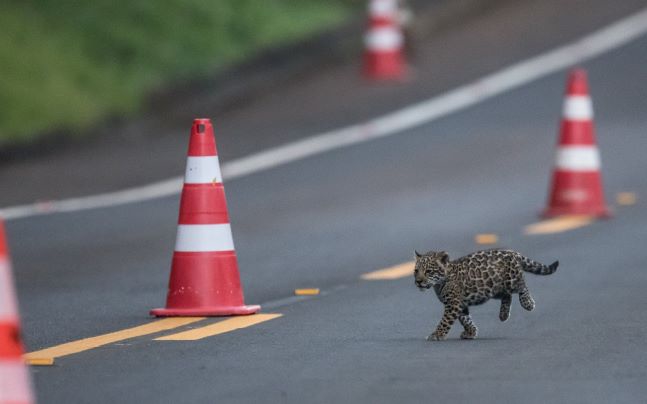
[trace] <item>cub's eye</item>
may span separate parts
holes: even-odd
[[[431,269],[427,269],[426,271],[425,269],[425,274],[428,275],[432,273],[432,270]]]

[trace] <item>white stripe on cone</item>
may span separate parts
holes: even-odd
[[[234,246],[230,224],[208,224],[178,225],[175,251],[182,252],[205,252],[234,251]]]
[[[8,261],[4,258],[0,258],[0,320],[5,319],[9,319],[17,321],[17,308],[15,295],[12,286],[13,282]]]
[[[557,149],[556,166],[559,169],[571,171],[596,171],[600,169],[600,160],[598,148],[594,146],[563,146]]]
[[[27,368],[20,358],[12,362],[4,361],[0,361],[0,403],[32,403],[33,399],[31,389],[30,377]]]
[[[365,38],[365,43],[368,50],[375,51],[395,51],[401,48],[403,40],[401,33],[395,27],[381,27],[370,29]]]
[[[585,120],[592,120],[593,114],[592,102],[589,96],[566,96],[563,107],[563,118],[569,120],[574,120],[578,121]]]
[[[190,184],[207,184],[215,182],[222,183],[222,175],[220,169],[218,156],[188,156],[185,174],[185,183]]]
[[[371,0],[369,4],[369,12],[370,16],[375,17],[394,17],[396,12],[397,8],[395,0]]]

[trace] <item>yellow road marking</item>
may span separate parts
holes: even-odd
[[[617,194],[616,198],[616,202],[620,205],[629,206],[629,205],[633,205],[636,203],[637,199],[636,194],[632,192],[621,192]]]
[[[294,293],[298,296],[317,295],[320,293],[320,289],[316,288],[307,288],[303,289],[295,289]]]
[[[202,327],[161,337],[155,338],[156,341],[179,341],[196,340],[244,328],[280,317],[283,315],[281,314],[257,314],[253,315],[236,317],[221,321]]]
[[[28,365],[37,366],[49,366],[54,365],[54,358],[32,358],[28,359],[25,359],[25,361]]]
[[[37,359],[42,360],[48,358],[52,359],[85,351],[123,340],[151,334],[175,328],[197,322],[205,319],[205,317],[174,317],[155,321],[131,328],[97,336],[70,342],[37,351],[31,352],[24,355],[24,360],[29,361]]]
[[[415,262],[411,261],[381,270],[371,272],[361,275],[361,279],[366,280],[390,280],[397,279],[413,275],[413,271]]]
[[[531,235],[557,233],[575,229],[591,224],[594,220],[594,218],[590,216],[580,215],[565,215],[526,226],[524,230],[524,234]]]
[[[477,234],[475,237],[475,242],[478,244],[496,244],[498,241],[498,236],[495,234],[487,233],[485,234]]]

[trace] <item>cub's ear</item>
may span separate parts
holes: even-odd
[[[439,254],[441,261],[444,264],[448,264],[449,261],[449,257],[447,252],[443,251],[442,250]]]
[[[421,258],[421,254],[418,252],[416,251],[418,250],[414,250],[415,254],[415,256],[419,258],[420,256]]]

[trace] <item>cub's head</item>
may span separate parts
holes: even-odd
[[[439,284],[445,281],[446,268],[449,263],[449,257],[447,253],[443,251],[439,252],[432,251],[422,254],[415,251],[416,259],[414,273],[415,283],[418,288],[422,289],[428,289],[435,285]]]

